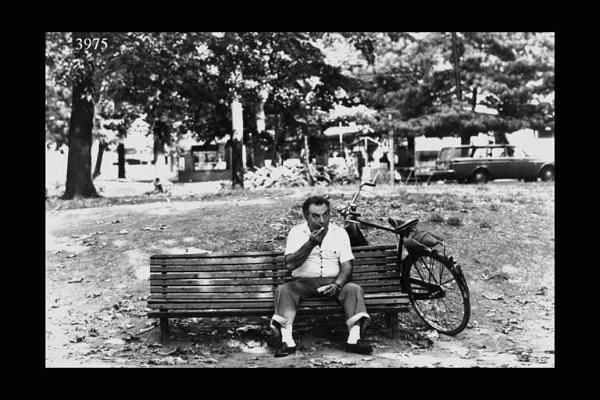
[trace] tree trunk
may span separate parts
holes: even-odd
[[[461,87],[459,59],[457,45],[457,37],[456,32],[452,32],[452,51],[454,68],[456,85],[456,91],[458,100],[462,102],[462,94]]]
[[[125,179],[126,177],[125,166],[126,161],[125,160],[125,148],[124,144],[122,140],[120,140],[117,147],[118,159],[118,178],[121,179]]]
[[[408,163],[410,167],[414,167],[415,163],[415,140],[414,136],[408,136],[407,139],[408,159]]]
[[[91,95],[93,89],[92,72],[87,72],[83,79],[74,84],[72,95],[72,107],[69,128],[69,147],[67,169],[66,188],[62,199],[87,198],[100,197],[97,192],[93,184],[91,166],[92,161],[91,152],[93,120],[94,120],[94,107]]]
[[[234,188],[238,186],[243,189],[243,148],[242,144],[243,138],[243,114],[242,104],[237,100],[233,100],[231,104],[232,122],[232,129],[231,138],[232,148],[231,146],[232,156],[231,164],[232,170],[232,187]]]
[[[477,102],[477,96],[478,90],[477,86],[475,86],[472,91],[472,97],[471,102],[472,110],[474,113],[476,108]]]
[[[103,158],[103,154],[108,145],[104,140],[100,140],[98,147],[98,152],[95,165],[93,176],[94,179],[99,176],[101,175],[101,167]]]
[[[509,144],[509,142],[506,135],[506,132],[500,131],[494,131],[494,139],[496,144]]]
[[[154,176],[164,182],[167,178],[166,173],[168,168],[165,160],[164,141],[164,133],[162,130],[162,123],[157,122],[154,126],[154,141],[153,150],[154,158],[153,156],[154,164]]]
[[[271,165],[274,166],[278,166],[280,157],[279,146],[280,130],[281,124],[280,120],[281,116],[278,114],[276,117],[276,122],[275,131],[273,139],[273,146],[271,158]]]
[[[394,133],[393,129],[390,129],[389,136],[389,144],[390,142],[388,156],[390,164],[390,184],[393,185],[395,184],[395,160],[394,137]],[[413,145],[414,143],[414,138],[413,140]]]
[[[461,145],[469,145],[470,143],[470,141],[471,135],[467,133],[460,133],[460,135],[459,135],[461,139]]]
[[[260,147],[260,139],[265,131],[266,129],[266,119],[264,110],[264,106],[269,94],[267,90],[261,91],[258,103],[256,107],[255,120],[256,118],[256,135],[253,141],[252,147],[253,151],[252,154],[253,164],[257,167],[264,167],[264,151]]]
[[[245,147],[247,152],[247,155],[246,168],[251,169],[254,167],[254,162],[255,157],[254,150],[254,135],[250,131],[248,137],[248,142]]]

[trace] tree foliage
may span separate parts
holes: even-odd
[[[409,32],[128,32],[123,33],[87,32],[82,36],[107,38],[108,46],[103,50],[73,50],[73,33],[46,34],[46,141],[59,145],[70,141],[68,118],[73,119],[74,89],[78,90],[77,99],[93,105],[91,132],[78,133],[93,135],[105,142],[124,135],[132,121],[141,116],[150,124],[150,131],[162,143],[172,143],[181,135],[192,131],[197,139],[209,141],[232,134],[230,105],[233,100],[240,100],[245,108],[246,135],[257,129],[251,115],[263,106],[269,123],[278,136],[271,138],[263,133],[262,139],[280,141],[299,132],[318,134],[326,127],[341,121],[366,123],[382,133],[392,129],[404,136],[436,136],[459,135],[465,137],[482,132],[508,132],[524,127],[542,130],[554,130],[554,37],[553,33]],[[332,118],[328,111],[339,106],[356,107],[357,113]]]

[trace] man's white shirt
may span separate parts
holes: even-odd
[[[322,244],[315,246],[303,264],[292,272],[292,276],[297,277],[309,278],[316,277],[336,277],[339,273],[341,263],[354,259],[351,248],[349,237],[345,229],[334,224],[329,224],[327,233],[323,240]],[[292,227],[288,235],[284,255],[294,253],[300,249],[309,239],[311,233],[307,222]]]

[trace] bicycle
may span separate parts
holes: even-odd
[[[418,219],[405,221],[389,217],[388,221],[392,228],[357,219],[362,215],[356,211],[356,201],[364,185],[375,187],[376,175],[372,181],[362,183],[348,206],[335,209],[344,219],[344,227],[348,233],[352,246],[369,246],[368,241],[360,230],[360,224],[394,233],[398,240],[396,251],[402,291],[407,293],[411,304],[421,319],[430,327],[443,334],[455,335],[465,329],[470,319],[470,298],[468,286],[461,268],[451,256],[446,256],[446,248],[441,238],[431,233],[416,230]],[[406,248],[406,257],[402,257]],[[437,250],[441,246],[443,251]]]

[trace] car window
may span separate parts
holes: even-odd
[[[502,157],[506,157],[508,156],[507,153],[506,148],[491,148],[491,157],[496,158]]]
[[[521,158],[526,158],[530,156],[524,151],[520,149],[515,149],[514,153],[514,157]]]
[[[474,158],[486,158],[486,148],[476,148],[473,153],[472,156]]]
[[[448,161],[454,158],[458,155],[457,152],[458,149],[454,148],[448,148],[440,150],[439,159],[442,161]]]

